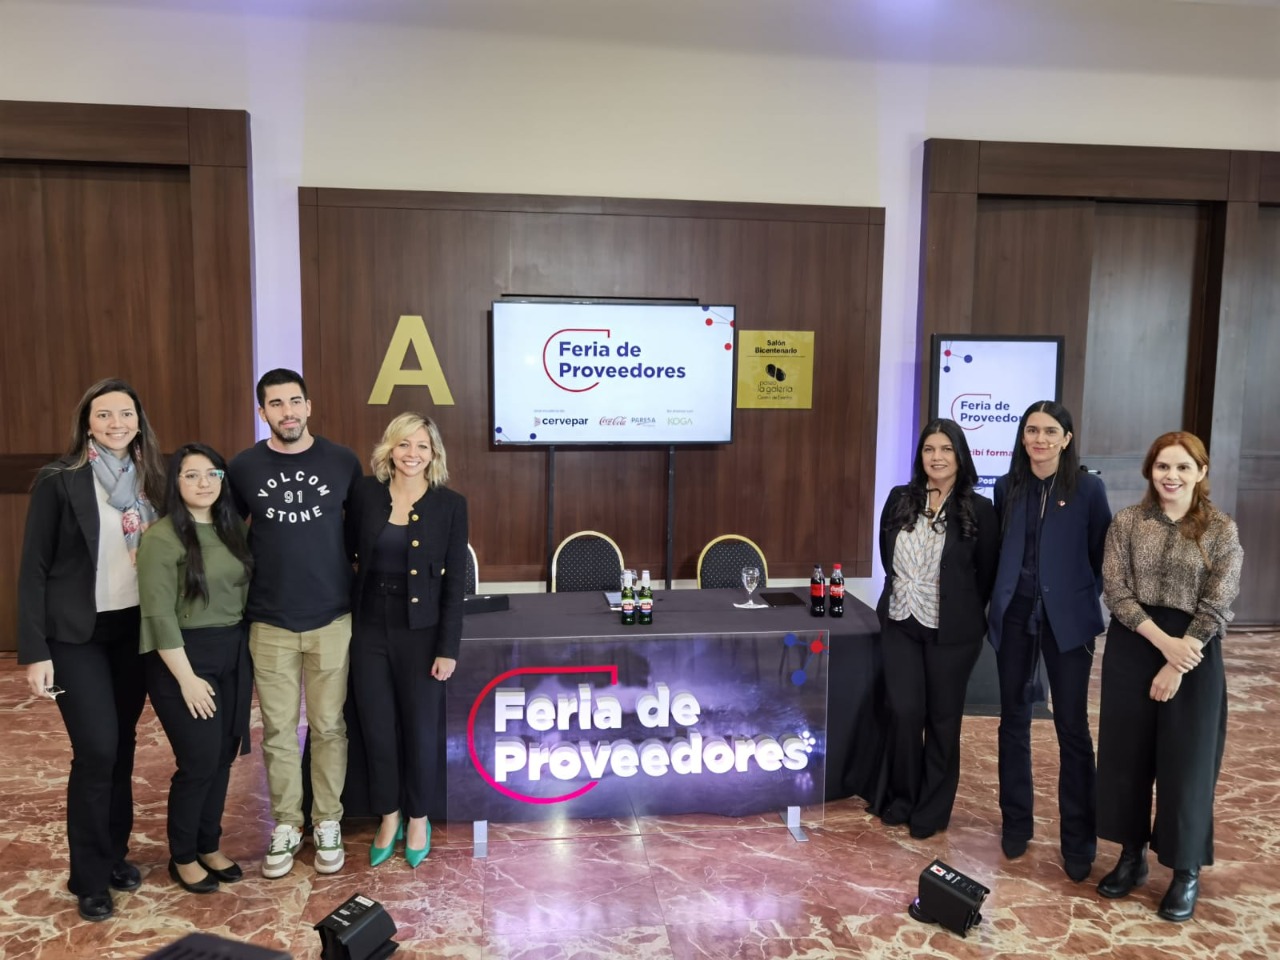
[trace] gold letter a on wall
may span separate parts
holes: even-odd
[[[395,386],[428,386],[434,405],[453,405],[454,401],[422,316],[402,315],[399,319],[368,401],[368,405],[384,405],[388,403]],[[404,369],[404,363],[411,347],[416,353],[420,369]]]

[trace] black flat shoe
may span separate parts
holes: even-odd
[[[913,825],[909,827],[909,833],[912,838],[919,840],[923,840],[931,838],[938,831],[934,828]]]
[[[1135,847],[1124,847],[1117,865],[1099,882],[1097,889],[1099,894],[1105,898],[1114,899],[1125,897],[1136,887],[1145,883],[1148,877],[1149,871],[1146,859],[1146,845]]]
[[[1002,837],[1001,844],[1002,851],[1005,857],[1009,859],[1016,859],[1022,856],[1026,852],[1029,842],[1025,839],[1015,839],[1008,837]]]
[[[197,854],[197,860],[206,870],[212,876],[222,883],[234,883],[243,879],[243,872],[241,867],[234,862],[227,868],[216,868],[208,864],[201,856]]]
[[[113,915],[113,903],[109,891],[95,895],[78,897],[78,908],[80,917],[84,920],[94,922],[106,920]]]
[[[184,880],[178,870],[176,862],[171,858],[168,865],[168,871],[171,878],[184,889],[190,893],[205,894],[216,892],[219,888],[218,880],[212,875],[207,873],[201,880],[191,883]]]
[[[123,860],[118,862],[112,867],[109,878],[110,887],[119,891],[130,891],[139,887],[142,879],[139,869],[133,864]]]
[[[1198,868],[1187,870],[1175,870],[1172,882],[1161,903],[1158,914],[1162,919],[1173,922],[1184,922],[1192,918],[1198,897]]]

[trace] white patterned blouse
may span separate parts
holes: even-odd
[[[925,628],[937,628],[939,615],[939,581],[941,557],[945,540],[945,524],[937,523],[942,532],[935,529],[935,522],[921,513],[912,528],[900,530],[895,543],[893,557],[894,579],[888,613],[890,620],[901,621],[912,617]]]

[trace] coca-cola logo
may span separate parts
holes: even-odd
[[[601,417],[599,420],[599,425],[604,426],[624,426],[627,422],[627,418],[624,416],[614,416],[612,417]]]

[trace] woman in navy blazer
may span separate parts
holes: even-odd
[[[889,825],[907,823],[913,837],[924,839],[948,825],[959,780],[961,723],[968,680],[986,632],[986,607],[995,574],[999,538],[997,517],[990,502],[973,490],[978,477],[961,427],[950,419],[937,419],[926,425],[919,438],[910,484],[893,488],[886,501],[880,521],[880,555],[887,578],[877,608],[881,626],[885,682],[892,723],[886,755],[887,795],[878,801],[882,820]]]
[[[998,738],[1002,849],[1010,859],[1023,855],[1034,832],[1030,731],[1041,657],[1048,673],[1060,759],[1058,796],[1062,855],[1066,874],[1077,883],[1087,878],[1096,854],[1095,758],[1087,716],[1087,701],[1095,638],[1105,629],[1100,603],[1103,550],[1111,513],[1101,479],[1081,471],[1071,413],[1056,401],[1033,403],[1022,416],[1009,473],[995,483],[995,505],[1002,527],[1002,547],[989,612],[989,637],[996,652],[1001,694],[1001,719]]]
[[[152,504],[163,503],[164,473],[157,442],[135,391],[121,379],[103,379],[82,396],[73,418],[71,446],[65,456],[41,469],[31,489],[18,583],[18,650],[32,696],[56,699],[71,742],[72,758],[67,797],[67,838],[70,862],[69,890],[77,896],[80,916],[93,922],[108,918],[114,910],[109,888],[131,891],[141,883],[140,871],[126,860],[133,816],[132,779],[137,722],[145,702],[145,681],[139,650],[140,619],[137,580],[133,559],[141,533],[156,515]]]
[[[357,481],[347,508],[348,534],[357,565],[352,602],[354,627],[350,658],[352,683],[367,755],[371,805],[383,817],[369,854],[374,867],[389,859],[401,834],[405,840],[404,858],[415,868],[429,852],[431,830],[426,811],[438,770],[442,685],[454,672],[461,639],[468,535],[467,500],[444,486],[448,478],[446,453],[436,424],[423,416],[409,412],[392,419],[371,458],[374,475]]]

